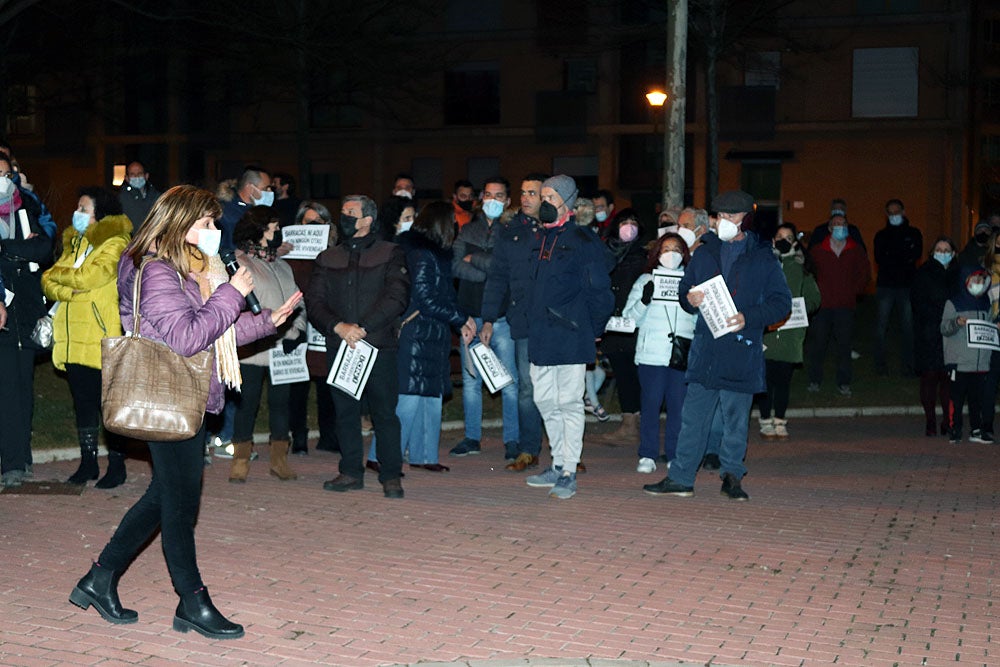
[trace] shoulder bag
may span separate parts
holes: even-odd
[[[667,311],[666,315],[671,331],[668,337],[672,344],[670,360],[667,367],[686,373],[688,366],[688,358],[690,349],[693,339],[680,336],[676,334],[674,324],[670,321],[668,308],[664,306]]]
[[[213,347],[187,358],[175,352],[167,344],[140,336],[140,315],[141,279],[147,258],[137,271],[133,287],[133,322],[131,332],[125,336],[103,338],[102,343],[102,414],[105,427],[110,431],[142,441],[179,441],[192,438],[200,429],[204,418],[211,376],[215,369]]]

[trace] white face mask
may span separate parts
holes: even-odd
[[[412,226],[414,221],[410,220],[411,221],[403,221],[399,222],[399,234],[410,230]]]
[[[209,257],[213,257],[218,254],[221,241],[221,230],[213,229],[198,229],[198,237],[197,246],[202,253]]]
[[[967,285],[968,292],[973,296],[979,297],[986,292],[989,286],[987,282],[977,282],[975,283],[971,283]]]
[[[399,189],[394,191],[392,195],[402,197],[409,199],[413,199],[413,195],[410,191],[403,189]]]
[[[16,186],[10,178],[6,177],[0,177],[0,199],[5,199],[11,197]]]
[[[679,228],[677,232],[680,237],[684,240],[690,250],[696,240],[696,236],[694,232],[686,228]]]
[[[683,260],[683,255],[676,251],[668,251],[660,255],[659,262],[662,267],[673,270],[678,268]]]
[[[254,206],[272,206],[274,199],[274,192],[267,190],[261,190],[261,198],[252,198]]]
[[[740,233],[740,229],[737,224],[729,220],[720,217],[718,224],[717,235],[722,241],[726,242],[732,240]]]

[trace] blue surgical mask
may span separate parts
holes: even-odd
[[[75,230],[81,234],[85,233],[90,225],[91,219],[91,215],[82,211],[74,211],[72,219],[72,224]]]
[[[221,241],[222,230],[202,228],[198,230],[197,248],[208,257],[213,257],[218,254]]]
[[[847,226],[836,226],[832,228],[831,234],[834,239],[838,241],[845,241],[848,237],[848,230]]]
[[[888,221],[890,225],[897,226],[901,225],[903,221],[903,215],[899,214],[888,215]]]
[[[482,205],[482,209],[485,216],[491,219],[496,219],[502,214],[504,207],[503,203],[495,199],[486,199]]]
[[[128,180],[129,185],[134,188],[140,190],[145,187],[146,183],[146,179],[143,177],[130,177]]]
[[[607,212],[602,210],[595,212],[595,220],[600,223],[602,223],[607,220],[608,216]]]
[[[253,204],[256,206],[272,206],[274,199],[274,192],[267,190],[261,190],[261,198],[253,198]]]
[[[932,257],[939,262],[943,267],[947,268],[954,256],[954,253],[950,252],[935,252]]]

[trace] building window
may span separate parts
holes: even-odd
[[[444,118],[447,125],[493,125],[500,123],[500,78],[499,65],[495,63],[471,63],[445,72]]]
[[[864,15],[897,14],[917,13],[920,9],[920,0],[857,0],[857,13]]]
[[[918,49],[914,47],[882,48],[854,49],[853,59],[852,116],[856,118],[892,117],[916,117],[918,113]]]
[[[500,159],[496,157],[471,157],[467,159],[467,178],[472,182],[475,189],[478,190],[482,187],[486,179],[500,174]]]
[[[11,135],[32,135],[38,132],[37,90],[34,85],[12,85],[7,90],[8,117],[6,121],[6,134]]]
[[[322,199],[337,199],[341,197],[341,182],[339,173],[322,171],[318,172],[314,172],[310,174],[310,193],[313,198]]]
[[[780,51],[768,51],[766,52],[751,52],[747,54],[744,76],[744,86],[765,86],[780,90],[780,76],[781,64]]]

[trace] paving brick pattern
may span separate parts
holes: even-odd
[[[753,436],[745,486],[753,499],[740,505],[721,498],[716,473],[700,472],[694,498],[649,497],[639,489],[663,474],[638,475],[634,451],[587,444],[577,497],[558,502],[503,468],[500,438],[487,438],[482,455],[448,460],[452,472],[406,471],[404,501],[386,499],[370,473],[364,490],[340,494],[323,491],[321,482],[335,475],[337,456],[321,452],[291,461],[300,479],[283,483],[268,475],[264,448],[245,486],[227,484],[228,461],[208,467],[197,535],[202,573],[217,605],[248,629],[246,638],[224,643],[170,630],[175,600],[157,539],[138,559],[120,583],[123,602],[141,613],[138,624],[115,627],[67,603],[68,593],[148,481],[148,465],[130,460],[127,485],[110,492],[90,488],[80,497],[0,494],[0,665],[376,665],[457,663],[472,665],[694,664],[731,665],[1000,665],[992,595],[997,576],[997,472],[1000,448],[924,437],[921,418],[793,420],[788,444],[765,444]],[[62,461],[36,466],[38,478],[66,478],[76,462]],[[445,435],[442,454],[454,443]]]

